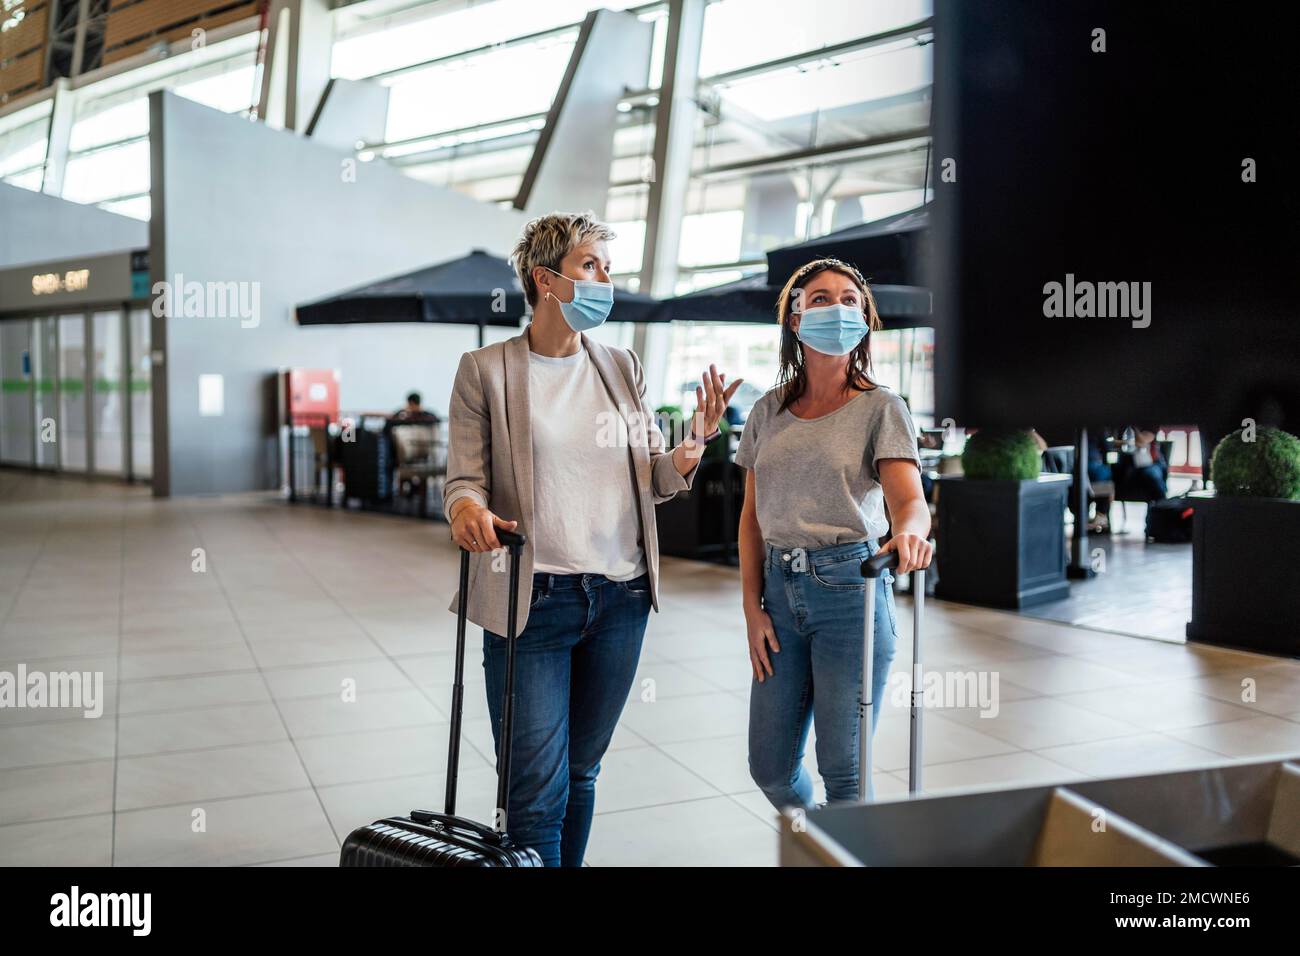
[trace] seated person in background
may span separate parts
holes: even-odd
[[[436,423],[440,421],[438,416],[422,408],[422,397],[419,392],[413,391],[407,394],[406,405],[394,413],[389,420],[389,424],[421,424]]]
[[[1088,438],[1087,480],[1089,489],[1089,498],[1096,502],[1096,515],[1088,531],[1100,534],[1109,534],[1109,512],[1114,491],[1112,469],[1105,456],[1105,437],[1103,433],[1089,431]]]
[[[1161,454],[1154,431],[1139,430],[1136,437],[1136,447],[1132,453],[1132,465],[1123,476],[1118,495],[1121,499],[1153,501],[1161,500],[1167,497],[1167,479],[1168,463]]]
[[[404,495],[418,493],[423,496],[427,484],[429,463],[432,452],[431,444],[436,440],[437,428],[410,429],[418,434],[413,438],[408,435],[401,448],[393,429],[405,426],[437,426],[442,421],[438,416],[422,407],[422,396],[418,391],[411,391],[407,396],[406,405],[392,414],[384,423],[383,436],[389,443],[389,481],[399,477],[398,493]],[[427,433],[424,437],[419,436],[420,431]],[[411,465],[416,469],[412,474]]]
[[[1113,480],[1112,471],[1104,456],[1104,438],[1101,433],[1090,432],[1088,436],[1088,454],[1087,471],[1090,482],[1108,482]]]
[[[1100,445],[1089,433],[1087,469],[1083,479],[1087,501],[1096,503],[1096,517],[1091,519],[1088,528],[1089,533],[1108,534],[1109,528],[1107,514],[1110,502],[1108,483],[1111,479],[1110,467],[1105,464]],[[1073,474],[1074,454],[1064,454],[1048,445],[1036,432],[1032,432],[1043,453],[1043,473]],[[1072,516],[1076,511],[1075,496],[1072,492],[1067,497],[1067,506]]]

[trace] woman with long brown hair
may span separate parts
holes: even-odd
[[[928,566],[930,517],[922,490],[915,430],[903,398],[872,381],[869,332],[881,326],[871,291],[857,268],[835,259],[819,259],[797,270],[783,288],[776,312],[781,329],[781,371],[778,385],[754,404],[735,461],[749,471],[739,533],[744,606],[753,676],[750,704],[749,757],[751,775],[776,808],[812,805],[813,784],[802,764],[808,729],[815,720],[817,763],[830,802],[856,801],[859,772],[871,772],[858,766],[858,709],[861,703],[865,582],[860,573],[861,561],[880,550],[899,552],[898,574]],[[873,732],[896,643],[892,577],[886,573],[870,584],[877,588],[873,680]]]

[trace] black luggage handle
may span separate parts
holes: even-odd
[[[860,571],[863,578],[878,578],[884,571],[898,568],[899,558],[897,551],[892,550],[888,552],[880,552],[862,561]]]
[[[501,843],[504,835],[467,819],[432,811],[414,809],[409,812],[410,819],[421,824],[440,824],[448,828],[467,830],[472,832],[487,841],[495,843]]]
[[[900,564],[899,552],[892,550],[887,552],[879,551],[861,562],[860,571],[862,576],[872,583],[865,586],[864,635],[861,701],[859,712],[859,768],[868,768],[859,774],[859,801],[864,800],[873,762],[872,757],[873,671],[876,587],[874,583],[887,570],[895,570]],[[921,668],[921,646],[923,608],[925,599],[924,568],[915,568],[913,572],[912,600],[914,612],[909,744],[909,793],[914,794],[921,790],[922,757],[923,675]]]
[[[510,551],[510,570],[506,662],[506,679],[503,704],[500,752],[498,756],[498,785],[494,832],[504,837],[506,829],[513,735],[515,656],[520,556],[526,541],[525,534],[496,529],[498,540]],[[457,620],[456,656],[446,786],[445,817],[455,817],[464,691],[465,634],[467,619],[470,552],[461,549],[461,558]]]

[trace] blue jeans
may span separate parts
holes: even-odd
[[[517,639],[513,749],[507,828],[514,843],[535,848],[546,866],[581,866],[594,812],[595,784],[600,766],[632,686],[651,604],[648,575],[618,583],[598,574],[559,575],[535,573],[527,625]],[[495,745],[499,756],[506,653],[505,637],[484,631],[484,655],[487,695]]]
[[[813,784],[802,763],[809,726],[815,720],[817,765],[825,784],[828,802],[855,802],[858,795],[858,717],[861,698],[866,580],[860,576],[860,562],[879,549],[874,541],[794,551],[768,547],[764,567],[763,606],[771,618],[781,652],[769,655],[774,673],[761,682],[753,680],[750,699],[749,760],[751,775],[775,808],[812,806]],[[892,578],[888,571],[875,580],[877,591],[873,664],[873,732],[880,713],[886,681],[897,643]],[[867,793],[871,794],[869,771]]]

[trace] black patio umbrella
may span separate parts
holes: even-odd
[[[767,286],[765,273],[758,273],[741,279],[669,298],[660,303],[655,318],[660,321],[682,321],[760,323],[774,321],[776,300],[780,290]]]
[[[518,328],[527,307],[512,265],[506,260],[477,249],[464,256],[415,271],[375,282],[295,308],[299,325],[367,323],[419,323],[478,325],[481,345],[485,326]],[[650,297],[618,289],[610,321],[643,321],[658,303]]]
[[[767,274],[760,273],[734,281],[665,300],[660,304],[653,321],[686,321],[744,323],[770,323],[775,321],[776,305],[781,289],[767,284]],[[930,290],[921,287],[872,283],[871,287],[878,311],[888,328],[911,328],[929,325],[932,310]]]
[[[480,250],[473,250],[467,255],[428,267],[368,284],[318,301],[298,306],[296,310],[299,325],[307,325],[388,322],[422,322],[517,327],[524,312],[524,299],[513,270],[507,261]]]
[[[872,222],[850,226],[804,242],[767,252],[768,275],[782,283],[800,267],[815,259],[831,257],[855,264],[875,289],[876,283],[918,286],[926,285],[925,264],[929,251],[929,209],[924,206]]]

